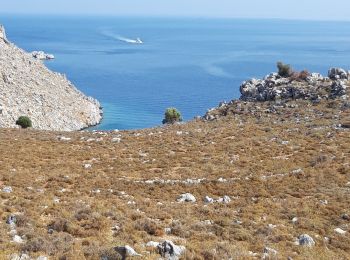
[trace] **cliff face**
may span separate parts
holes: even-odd
[[[102,112],[101,107],[98,101],[85,95],[73,86],[73,84],[66,79],[64,75],[50,71],[42,62],[33,58],[31,54],[25,52],[14,45],[7,40],[4,28],[0,25],[0,127],[16,127],[15,123],[19,116],[26,116],[30,117],[33,123],[33,128],[37,129],[46,130],[69,131],[78,130],[98,124],[102,118]]]

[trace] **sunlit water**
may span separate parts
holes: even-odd
[[[264,20],[254,20],[174,19],[146,18],[45,17],[0,15],[0,22],[5,25],[9,39],[27,51],[40,50],[54,54],[57,59],[46,63],[50,69],[63,73],[83,92],[98,99],[104,107],[104,119],[98,129],[135,129],[155,126],[161,124],[164,111],[169,106],[177,107],[182,113],[185,120],[204,114],[208,108],[215,106],[221,101],[239,97],[239,86],[243,80],[253,77],[261,77],[275,70],[276,61],[281,60],[291,64],[297,69],[305,69],[325,73],[330,66],[338,66],[350,68],[350,23],[342,22],[319,22]],[[145,44],[134,44],[127,40],[135,40],[139,37]]]

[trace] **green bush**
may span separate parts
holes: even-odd
[[[165,118],[163,120],[163,124],[175,124],[173,123],[178,122],[182,121],[181,113],[175,108],[167,108],[165,112]]]
[[[282,77],[289,77],[293,74],[293,70],[289,64],[285,64],[281,62],[277,62],[278,74]]]
[[[25,116],[20,116],[16,122],[16,125],[18,125],[22,127],[23,128],[33,127],[32,126],[32,122],[29,117]]]

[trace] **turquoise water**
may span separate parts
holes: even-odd
[[[297,69],[305,69],[325,73],[330,66],[350,67],[350,22],[317,22],[270,20],[216,19],[118,18],[86,17],[45,17],[0,15],[0,23],[4,23],[9,38],[19,46],[27,51],[40,50],[55,54],[56,60],[45,63],[50,69],[63,73],[82,91],[98,99],[104,107],[104,119],[98,129],[135,129],[160,125],[166,108],[172,106],[177,107],[182,113],[185,120],[204,114],[208,108],[215,106],[221,101],[239,97],[239,85],[243,80],[253,77],[261,77],[275,70],[276,61],[281,60],[291,64]],[[128,44],[123,38],[134,39],[140,37],[145,44]]]

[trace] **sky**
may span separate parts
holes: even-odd
[[[332,1],[326,0],[220,0],[0,0],[0,13],[19,14],[73,14],[104,15],[127,16],[156,16],[197,17],[241,18],[277,18],[292,19],[315,20],[345,20],[350,21],[350,0],[338,0],[332,4]]]

